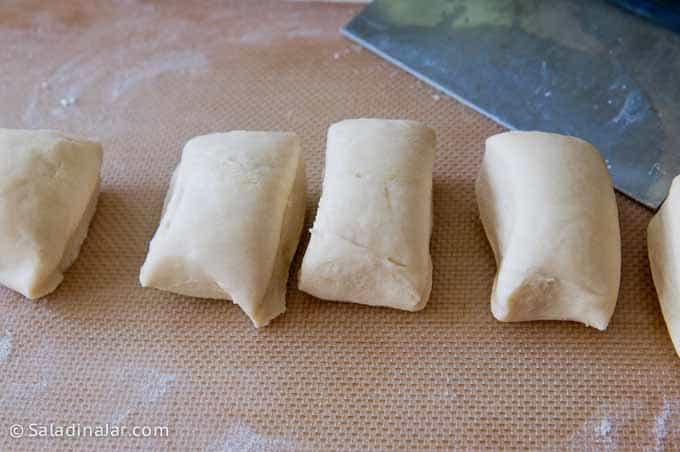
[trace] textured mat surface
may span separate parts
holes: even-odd
[[[358,11],[358,6],[278,1],[220,2],[154,2],[134,0],[111,3],[11,1],[0,4],[0,126],[16,128],[56,128],[102,140],[106,151],[100,204],[81,254],[58,290],[37,303],[0,288],[0,451],[39,448],[118,450],[126,448],[232,450],[427,449],[615,449],[677,450],[680,446],[680,366],[659,311],[646,256],[645,229],[652,212],[618,195],[623,239],[623,270],[620,300],[608,330],[602,333],[575,323],[543,322],[504,325],[493,320],[488,303],[495,266],[478,217],[473,188],[486,137],[502,129],[340,37],[336,30]],[[348,304],[322,302],[290,288],[287,313],[262,330],[254,330],[243,313],[231,303],[196,300],[138,287],[137,275],[159,218],[163,196],[184,142],[197,134],[235,129],[293,130],[302,137],[309,182],[307,223],[311,223],[320,192],[326,128],[332,121],[364,116],[412,118],[427,123],[438,132],[438,153],[434,178],[435,225],[433,237],[434,287],[429,307],[416,314]],[[11,439],[11,423],[168,425],[168,438]]]

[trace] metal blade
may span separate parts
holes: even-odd
[[[345,35],[508,128],[513,129],[549,131],[581,137],[596,146],[602,152],[617,190],[652,208],[657,208],[667,195],[672,178],[680,172],[680,36],[670,31],[604,2],[586,2],[574,0],[376,0],[342,30]]]

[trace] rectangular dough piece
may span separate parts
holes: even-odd
[[[334,124],[329,128],[322,197],[299,275],[299,288],[319,298],[415,311],[422,309],[428,301],[432,283],[432,264],[429,249],[432,226],[432,175],[436,140],[434,131],[414,121],[375,119],[353,119]]]
[[[658,212],[652,219],[648,227],[648,250],[651,270],[663,316],[677,354],[680,356],[680,175],[673,180],[668,197]]]
[[[0,283],[31,299],[40,298],[55,290],[63,279],[63,273],[70,267],[77,257],[95,211],[98,197],[102,159],[102,148],[99,143],[69,136],[55,130],[18,130],[0,129]]]
[[[289,266],[298,244],[304,220],[306,187],[301,147],[297,134],[282,132],[234,131],[195,137],[185,145],[180,163],[175,171],[167,194],[160,224],[150,244],[148,255],[140,273],[141,285],[194,297],[233,300],[249,317],[256,327],[263,326],[285,311],[285,297]]]
[[[485,152],[476,186],[476,192],[482,223],[495,256],[498,269],[492,290],[491,309],[495,318],[501,321],[566,320],[577,321],[604,331],[616,307],[620,279],[621,251],[617,204],[610,177],[599,153],[592,145],[578,138],[542,132],[506,132],[487,138]]]

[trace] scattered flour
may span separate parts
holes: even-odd
[[[154,78],[166,73],[172,72],[203,69],[208,65],[208,61],[204,54],[193,51],[180,51],[176,52],[169,52],[155,55],[138,65],[117,73],[113,80],[110,92],[110,100],[115,101],[123,94],[137,84],[145,80]]]
[[[222,438],[212,443],[206,450],[208,452],[258,452],[264,450],[299,450],[295,443],[286,439],[266,437],[254,431],[248,426],[241,422],[235,422],[225,433]]]
[[[72,109],[81,97],[88,96],[92,102],[102,104],[115,102],[124,94],[143,81],[155,78],[167,73],[204,70],[208,65],[208,58],[198,51],[175,51],[155,52],[138,48],[137,53],[128,49],[120,49],[107,56],[98,56],[85,60],[79,56],[58,67],[46,79],[36,86],[29,98],[28,104],[23,116],[24,122],[29,125],[42,123],[42,111],[48,111],[52,117],[64,119],[67,115],[77,113]],[[112,62],[120,64],[119,68],[112,68]],[[106,87],[103,91],[97,87]],[[104,92],[109,94],[101,96]]]
[[[670,407],[667,401],[664,400],[662,407],[659,413],[656,417],[655,422],[655,437],[656,441],[655,448],[656,451],[661,451],[662,449],[663,443],[668,433],[667,426],[666,424],[670,415]]]
[[[623,447],[621,435],[640,425],[648,424],[650,419],[644,415],[648,407],[639,400],[628,400],[611,405],[603,405],[589,418],[585,420],[584,424],[567,439],[566,443],[557,445],[559,450],[569,449],[582,450],[615,451]],[[673,449],[669,448],[678,440],[678,416],[680,412],[680,400],[670,400],[664,399],[652,421],[649,440],[655,445],[653,449],[648,449],[660,452]]]
[[[65,108],[66,107],[70,106],[76,103],[77,98],[73,97],[68,97],[64,98],[61,98],[59,102],[61,106]]]
[[[571,436],[568,442],[569,446],[565,449],[599,450],[604,451],[613,451],[618,449],[618,442],[616,436],[616,429],[623,420],[614,420],[610,417],[606,415],[603,416],[597,415],[586,420],[581,428]]]
[[[596,426],[596,433],[597,433],[601,436],[606,437],[611,433],[612,429],[611,422],[608,417],[605,416],[601,421],[599,425]]]
[[[146,394],[145,403],[154,403],[164,396],[170,387],[176,380],[176,375],[164,374],[155,371],[150,374],[150,377],[146,384],[145,389]]]
[[[138,371],[127,369],[122,369],[115,379],[120,380],[116,386],[129,388],[128,391],[131,395],[132,401],[127,408],[113,415],[111,423],[118,425],[121,424],[132,414],[144,408],[148,405],[159,402],[163,397],[171,388],[177,379],[175,375],[162,373],[155,369]]]
[[[355,45],[353,45],[349,47],[333,53],[333,59],[338,60],[353,53],[359,53],[363,50],[361,46]]]
[[[667,442],[673,440],[669,438],[669,434],[676,434],[679,432],[670,425],[673,421],[676,429],[678,421],[676,417],[680,412],[680,400],[671,401],[664,399],[661,407],[655,419],[654,431],[655,439],[655,451],[659,452],[666,450]]]
[[[40,66],[42,73],[29,93],[22,117],[25,128],[37,128],[60,121],[78,122],[80,130],[97,129],[99,139],[112,136],[129,121],[123,101],[137,99],[129,94],[144,85],[153,87],[153,81],[160,76],[172,73],[207,73],[212,59],[229,58],[224,47],[234,43],[249,46],[269,46],[283,40],[308,39],[335,40],[340,36],[337,30],[312,26],[314,14],[305,10],[282,14],[264,12],[262,20],[268,27],[253,28],[233,21],[237,24],[226,31],[223,25],[225,17],[233,19],[239,15],[238,9],[224,8],[210,17],[205,28],[197,30],[191,20],[180,17],[164,18],[158,8],[136,0],[121,0],[116,6],[119,12],[115,13],[106,27],[91,27],[85,35],[61,24],[58,19],[46,14],[40,17],[40,37],[45,40],[52,39],[69,48],[70,59],[56,65],[46,62]],[[135,15],[129,15],[126,1],[137,6]],[[110,45],[119,35],[128,37],[118,46]],[[342,53],[361,52],[359,46],[351,46]],[[187,42],[201,42],[199,46],[187,46]],[[98,53],[90,50],[101,47],[102,51]],[[113,109],[113,104],[119,102],[121,107]],[[16,51],[26,52],[25,45]]]
[[[0,338],[0,363],[6,361],[9,357],[11,353],[12,347],[12,337],[10,331],[5,331],[3,335]]]
[[[350,54],[351,52],[352,51],[348,48],[342,49],[344,50],[334,52],[333,57],[336,60],[340,59]]]
[[[109,5],[106,25],[93,23],[88,28],[80,28],[64,22],[59,16],[47,13],[36,14],[33,27],[24,30],[0,29],[4,41],[10,42],[2,48],[12,58],[33,58],[41,60],[40,64],[32,64],[31,77],[36,76],[34,86],[25,94],[26,102],[21,117],[24,128],[62,127],[62,120],[67,131],[73,129],[73,123],[83,133],[94,130],[98,139],[115,137],[128,128],[131,120],[127,104],[141,98],[132,94],[146,88],[153,93],[157,88],[156,78],[176,72],[183,80],[207,74],[212,64],[231,59],[230,47],[267,47],[291,40],[339,40],[340,34],[336,28],[318,26],[318,12],[302,7],[284,13],[266,9],[262,11],[261,23],[267,26],[254,26],[246,20],[241,20],[241,8],[220,8],[203,18],[206,26],[197,28],[193,18],[176,15],[168,16],[154,4],[141,0],[117,0]],[[64,55],[67,60],[58,60],[50,54],[43,59],[44,41],[68,50]],[[82,16],[94,20],[100,7],[90,4],[83,6]],[[0,69],[0,91],[12,82]],[[337,57],[362,50],[360,46],[353,45],[340,52]],[[224,27],[226,18],[230,20],[230,27]],[[135,15],[128,14],[134,4]]]
[[[629,92],[625,99],[624,103],[617,115],[610,121],[615,124],[620,124],[625,127],[640,121],[644,119],[649,111],[648,104],[639,90]],[[612,104],[611,99],[607,103]]]
[[[26,400],[41,396],[52,385],[57,374],[57,363],[55,358],[58,354],[52,344],[44,343],[38,345],[33,351],[15,357],[22,360],[22,366],[30,378],[20,380],[5,382],[0,393],[0,407],[4,404],[11,405],[25,406]],[[5,332],[0,338],[0,364],[8,357],[12,350],[12,338],[10,332]]]
[[[586,419],[582,426],[567,439],[566,444],[559,444],[558,450],[582,450],[615,451],[620,449],[620,434],[626,431],[627,427],[641,421],[638,415],[641,411],[642,403],[638,400],[627,400],[611,404],[601,405],[590,417]]]
[[[56,65],[46,63],[42,66],[44,73],[27,96],[27,104],[21,118],[27,128],[39,128],[56,120],[77,121],[83,130],[95,127],[100,130],[99,137],[115,135],[115,129],[119,122],[124,123],[127,118],[111,108],[111,104],[119,100],[134,87],[146,81],[168,73],[181,72],[198,72],[209,66],[209,60],[203,51],[192,47],[187,49],[185,35],[192,32],[187,21],[181,18],[166,19],[162,28],[153,32],[150,24],[157,24],[161,14],[153,7],[140,6],[134,17],[123,13],[128,9],[120,4],[121,15],[112,19],[109,27],[94,27],[88,30],[86,39],[79,35],[71,35],[72,29],[57,30],[52,27],[43,26],[43,38],[58,41],[71,48],[71,58]],[[126,44],[118,46],[110,46],[112,35],[130,37]],[[91,48],[97,48],[103,43],[101,52],[91,52]],[[59,22],[55,18],[45,17],[43,21]],[[220,44],[209,40],[211,49]],[[111,130],[101,130],[101,125],[107,125]]]

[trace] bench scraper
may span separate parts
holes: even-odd
[[[603,1],[553,0],[375,0],[342,29],[343,34],[423,80],[510,129],[550,131],[580,137],[592,143],[602,152],[616,189],[650,207],[657,208],[667,195],[672,178],[680,172],[680,34]],[[665,17],[667,24],[675,19],[672,6]]]

